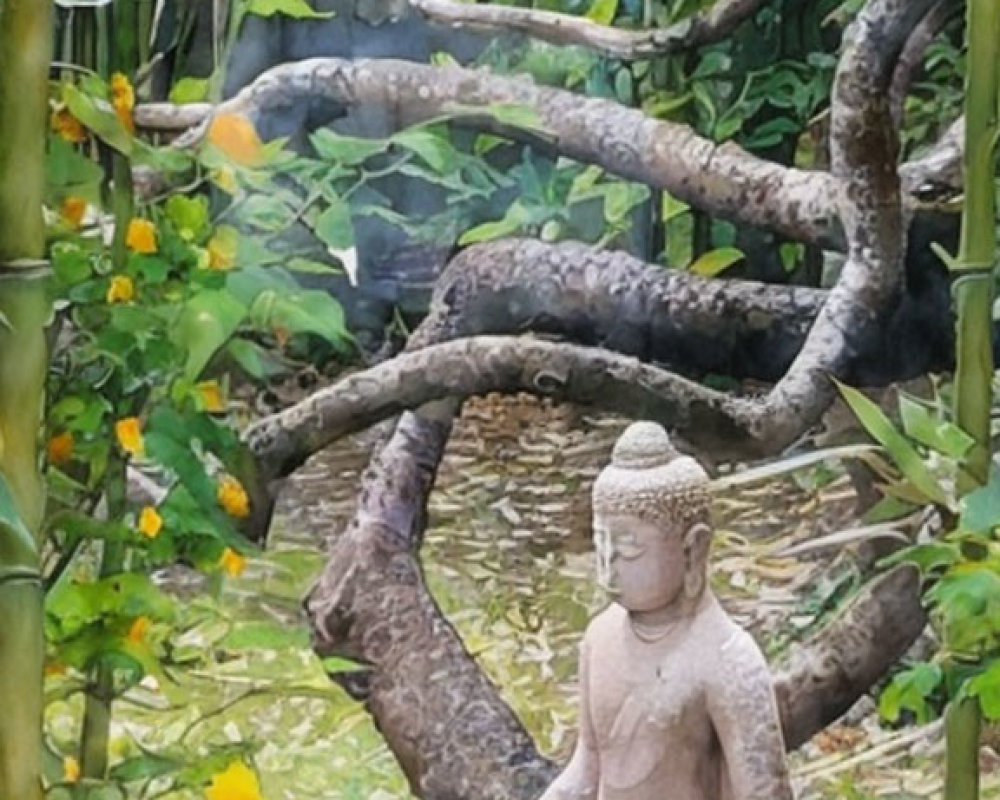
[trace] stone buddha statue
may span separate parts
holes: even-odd
[[[779,720],[768,664],[752,638],[729,618],[707,584],[706,576],[712,533],[708,520],[708,476],[696,461],[675,451],[663,427],[647,421],[631,425],[616,443],[611,464],[600,473],[592,492],[599,575],[614,601],[588,625],[581,647],[579,673],[580,715],[578,740],[572,760],[540,800],[790,800],[792,796]]]

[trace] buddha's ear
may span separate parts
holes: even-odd
[[[704,588],[707,562],[712,540],[712,530],[705,522],[695,522],[686,531],[684,535],[684,550],[686,565],[684,592],[690,597],[698,596]]]

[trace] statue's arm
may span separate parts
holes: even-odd
[[[729,774],[733,800],[792,800],[793,796],[785,756],[785,750],[771,676],[766,660],[749,634],[739,630],[722,646],[716,674],[707,687],[710,715],[721,744]]]
[[[592,800],[596,798],[599,781],[599,771],[596,744],[589,709],[589,647],[586,635],[580,647],[578,678],[579,690],[579,734],[573,755],[565,768],[538,800]]]

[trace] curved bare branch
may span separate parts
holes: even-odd
[[[688,50],[723,39],[745,20],[753,16],[766,0],[719,0],[709,8],[665,28],[636,31],[605,26],[580,16],[513,6],[458,2],[454,0],[410,0],[410,5],[431,20],[453,26],[463,26],[489,31],[514,31],[554,44],[584,46],[607,57],[632,60],[661,56]]]
[[[747,405],[727,393],[712,391],[695,382],[629,357],[602,349],[522,337],[475,337],[432,345],[402,355],[344,379],[298,403],[251,426],[243,437],[253,452],[278,476],[288,475],[311,455],[342,436],[428,402],[449,398],[462,399],[495,391],[510,393],[524,391],[639,418],[652,418],[683,431],[691,442],[725,458],[758,457],[768,443],[746,439],[734,425]]]

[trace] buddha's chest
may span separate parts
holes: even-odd
[[[650,735],[660,739],[674,731],[688,731],[694,734],[708,722],[702,677],[706,666],[694,663],[692,656],[681,648],[675,652],[649,648],[639,652],[620,650],[593,659],[590,666],[588,691],[591,720],[599,742],[606,746],[615,746],[642,736]]]

